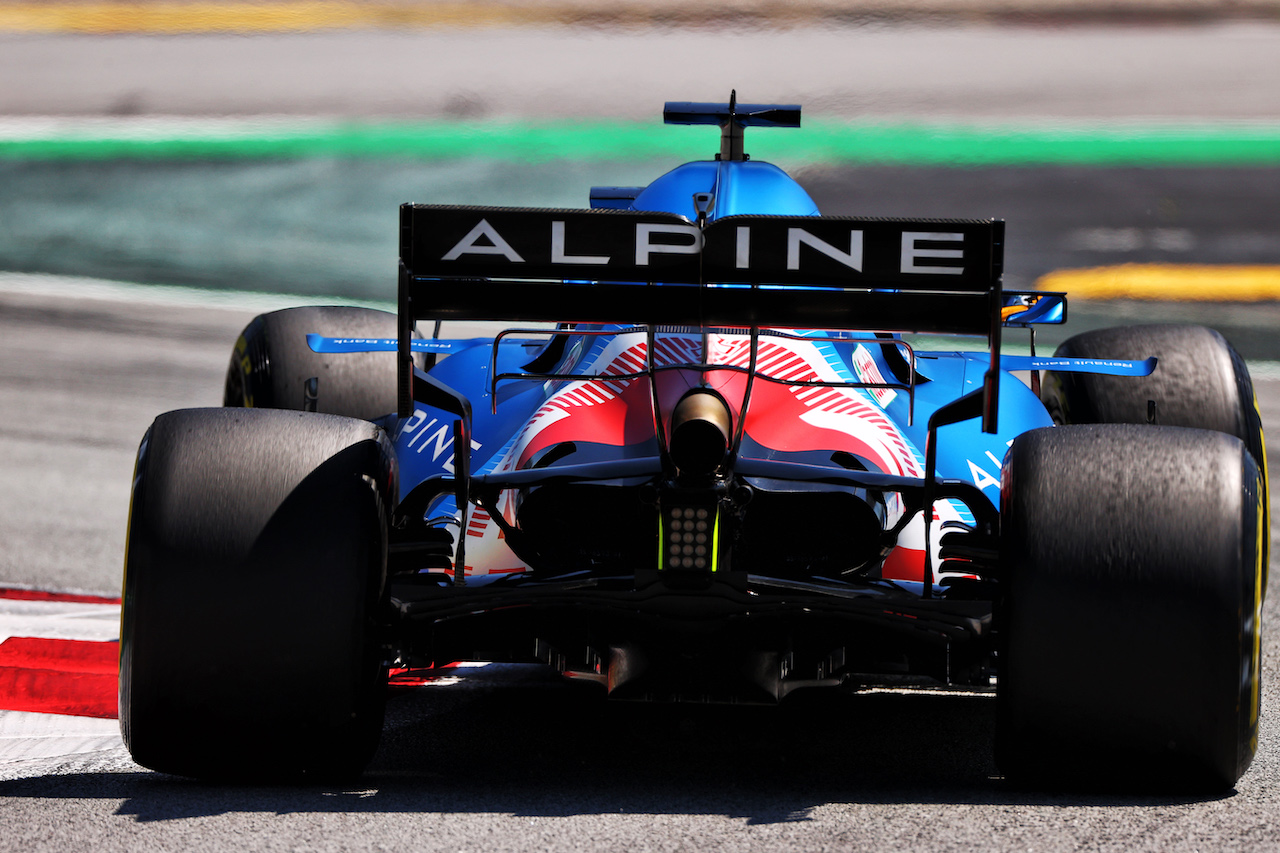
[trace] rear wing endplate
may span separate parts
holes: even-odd
[[[994,431],[1000,342],[1004,223],[1000,220],[923,220],[790,216],[730,216],[700,227],[675,214],[624,210],[536,209],[405,204],[401,208],[399,308],[399,405],[401,418],[412,413],[413,366],[409,342],[414,321],[426,319],[834,329],[870,331],[981,334],[990,341],[992,363],[983,391],[984,430]]]

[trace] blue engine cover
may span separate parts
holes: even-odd
[[[708,213],[708,220],[744,214],[793,215],[819,215],[818,207],[806,191],[781,169],[766,161],[698,161],[682,165],[655,180],[636,197],[631,205],[634,210],[671,212],[695,221],[697,217],[694,194],[711,194],[715,203]]]

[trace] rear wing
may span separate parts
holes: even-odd
[[[675,214],[621,210],[562,210],[405,204],[401,208],[399,310],[399,415],[406,418],[412,411],[413,375],[410,340],[413,323],[422,319],[835,329],[868,331],[981,334],[989,338],[992,366],[983,391],[984,429],[994,432],[1001,324],[1004,223],[1000,220],[922,220],[792,216],[730,216],[700,227]]]

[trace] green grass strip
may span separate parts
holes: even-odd
[[[445,160],[476,158],[538,163],[561,159],[600,162],[636,159],[689,159],[710,156],[719,146],[714,128],[667,126],[651,122],[594,121],[549,123],[482,121],[392,122],[320,125],[300,121],[296,126],[255,125],[251,122],[190,126],[141,121],[136,127],[124,121],[30,133],[0,128],[0,159],[79,160],[127,158],[188,159],[254,159],[319,157]],[[1211,124],[1187,126],[1123,126],[1030,128],[926,123],[866,124],[815,119],[799,130],[749,129],[746,148],[755,158],[790,163],[876,164],[954,166],[1074,164],[1091,165],[1280,165],[1280,124]]]

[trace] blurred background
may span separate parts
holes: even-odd
[[[804,128],[749,133],[748,152],[794,172],[828,214],[1003,217],[1008,221],[1007,287],[1025,288],[1056,270],[1143,265],[1248,265],[1252,271],[1207,275],[1189,295],[1214,302],[1254,299],[1251,324],[1280,296],[1280,260],[1280,0],[745,0],[707,5],[661,0],[479,0],[475,2],[300,0],[260,3],[147,0],[120,3],[41,0],[0,6],[0,271],[382,301],[394,298],[397,206],[404,201],[585,206],[591,184],[643,184],[685,159],[711,157],[717,146],[714,129],[661,126],[664,100],[727,100],[731,88],[745,101],[802,103]],[[1089,291],[1093,297],[1164,295],[1161,280],[1139,293],[1117,279]],[[1255,346],[1249,326],[1224,309],[1222,319],[1244,346]],[[1149,314],[1153,307],[1110,304],[1105,313]]]

